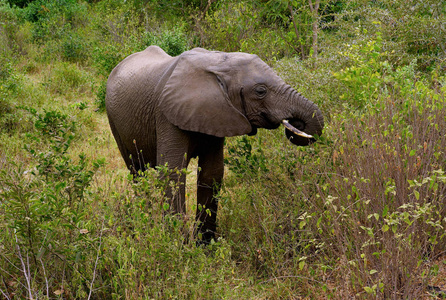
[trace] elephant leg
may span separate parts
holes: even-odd
[[[157,154],[157,164],[160,168],[160,179],[163,181],[168,180],[165,190],[166,196],[169,200],[170,212],[182,214],[186,214],[185,197],[185,192],[186,174],[184,171],[187,167],[190,161],[189,138],[187,134],[175,128],[171,128],[165,131],[166,135],[162,135],[158,137]],[[169,138],[163,138],[163,136],[167,136]],[[163,167],[167,164],[167,169]]]
[[[216,195],[220,189],[224,171],[223,152],[223,146],[224,138],[211,137],[211,143],[206,143],[206,146],[203,152],[199,154],[198,166],[197,195],[197,203],[196,220],[199,221],[198,228],[198,232],[201,233],[202,241],[207,244],[215,237],[218,202]]]
[[[137,175],[137,171],[141,169],[141,166],[133,161],[133,158],[130,151],[125,146],[114,124],[110,118],[109,120],[110,128],[118,146],[118,147],[127,167],[133,175]]]
[[[184,214],[186,213],[185,198],[185,190],[186,174],[182,171],[187,168],[187,165],[183,165],[183,166],[173,169],[168,170],[169,174],[161,174],[161,178],[165,179],[165,175],[169,177],[169,181],[165,191],[167,199],[169,199],[170,211],[174,213]],[[169,169],[171,165],[169,164]]]

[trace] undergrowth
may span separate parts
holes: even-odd
[[[398,59],[403,46],[391,49],[395,42],[389,35],[403,26],[388,20],[383,7],[373,10],[380,23],[364,11],[346,12],[333,22],[330,30],[321,29],[321,52],[318,59],[298,60],[282,34],[295,31],[286,24],[268,28],[273,13],[260,14],[260,3],[212,2],[207,9],[195,1],[177,1],[174,6],[164,3],[108,0],[90,3],[67,0],[60,2],[41,0],[26,6],[27,2],[13,1],[20,7],[12,7],[0,0],[0,42],[5,46],[0,51],[0,293],[4,299],[184,299],[293,299],[297,298],[420,299],[434,289],[432,278],[438,278],[444,265],[445,242],[446,130],[444,58],[440,55],[441,37],[429,43],[407,41],[411,50]],[[225,182],[219,195],[218,238],[208,246],[198,245],[193,233],[196,228],[193,215],[172,216],[165,195],[164,167],[147,171],[135,180],[128,175],[108,128],[104,107],[106,78],[119,60],[154,43],[160,45],[172,56],[197,45],[220,50],[255,52],[272,63],[281,77],[322,108],[327,121],[323,134],[314,145],[296,148],[285,140],[282,129],[271,131],[260,129],[258,135],[227,138],[225,146]],[[188,205],[194,212],[194,196],[188,191]],[[286,18],[287,11],[275,11]],[[158,17],[169,11],[168,19]]]

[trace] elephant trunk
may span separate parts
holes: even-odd
[[[320,136],[322,134],[322,130],[324,126],[324,119],[322,113],[317,105],[307,99],[295,91],[293,89],[290,96],[290,101],[292,102],[292,106],[299,108],[296,110],[292,110],[291,117],[284,122],[286,137],[294,144],[300,146],[305,146],[310,144],[315,141],[314,135]]]

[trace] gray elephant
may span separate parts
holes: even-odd
[[[215,195],[219,190],[224,172],[223,153],[224,138],[246,134],[255,135],[258,128],[274,129],[283,123],[285,127],[286,135],[291,142],[297,145],[307,145],[314,141],[312,135],[320,135],[324,126],[323,115],[316,105],[299,94],[277,76],[271,68],[255,55],[243,53],[230,53],[211,51],[198,48],[185,52],[176,57],[172,57],[156,46],[151,46],[143,51],[130,55],[115,67],[108,78],[106,96],[106,108],[111,129],[127,167],[135,174],[147,166],[154,167],[167,164],[171,170],[187,168],[190,158],[198,157],[197,212],[198,229],[204,242],[209,242],[214,236],[216,227],[217,200]],[[169,179],[180,184],[177,192],[167,191],[172,212],[185,214],[185,175],[178,172],[172,172]]]

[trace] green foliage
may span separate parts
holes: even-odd
[[[28,4],[32,2],[32,0],[8,0],[7,2],[12,6],[16,6],[22,8],[23,8],[28,5]]]
[[[377,32],[375,38],[353,45],[347,45],[347,49],[340,53],[348,59],[348,67],[333,73],[334,77],[342,82],[346,88],[346,92],[341,95],[340,99],[356,108],[361,108],[367,105],[374,106],[379,97],[398,94],[402,97],[406,97],[413,91],[414,85],[417,79],[417,60],[414,60],[407,65],[394,67],[387,59],[390,53],[382,50],[382,36],[380,32]]]
[[[0,75],[3,71],[3,67],[8,64],[8,60],[10,61],[17,58],[20,54],[24,54],[28,45],[26,34],[24,34],[24,30],[18,26],[19,21],[15,10],[9,6],[6,2],[2,0],[0,3],[0,22],[1,26],[0,35],[0,43],[2,46],[0,49]],[[3,60],[7,60],[6,62]]]
[[[51,92],[60,94],[64,94],[72,90],[78,92],[85,91],[90,89],[90,79],[87,74],[80,69],[74,64],[66,62],[60,63],[55,63],[51,72],[47,78],[44,84]]]
[[[95,92],[96,96],[95,102],[97,107],[100,111],[105,111],[105,107],[106,85],[108,76],[111,72],[118,64],[124,57],[117,47],[112,45],[105,47],[96,47],[93,52],[92,57],[97,70],[97,73],[103,77],[101,81],[98,85]]]
[[[412,295],[416,287],[411,275],[423,265],[421,280],[427,280],[432,269],[436,268],[435,262],[428,264],[423,260],[443,249],[441,244],[444,239],[444,217],[445,207],[442,198],[446,188],[444,175],[445,161],[441,155],[446,143],[441,133],[446,126],[444,108],[444,92],[428,87],[425,80],[414,74],[414,65],[393,69],[388,62],[383,62],[383,71],[356,73],[356,81],[370,82],[369,74],[376,74],[378,84],[372,89],[355,90],[358,97],[363,97],[363,93],[371,92],[366,106],[361,113],[347,111],[337,117],[332,126],[340,137],[337,148],[333,152],[333,169],[327,170],[325,174],[337,174],[326,176],[326,182],[318,194],[321,217],[313,228],[323,236],[325,232],[331,232],[332,238],[323,241],[334,246],[327,249],[337,252],[334,256],[340,257],[349,264],[345,268],[349,271],[352,287],[360,294],[362,286],[367,293],[387,298],[398,290],[405,295]],[[389,265],[399,266],[389,271]]]
[[[258,172],[268,172],[267,163],[265,156],[261,147],[261,139],[250,138],[246,136],[241,136],[243,137],[238,138],[235,145],[228,145],[228,151],[229,157],[225,161],[231,171],[241,176],[248,174],[255,174]],[[252,144],[255,141],[257,141],[260,147],[253,149]]]
[[[86,60],[87,56],[87,46],[83,40],[79,35],[75,34],[70,34],[64,36],[62,40],[61,45],[62,58],[67,61],[73,62]]]
[[[65,31],[78,26],[85,21],[81,18],[85,17],[86,6],[72,0],[38,0],[30,3],[27,7],[22,10],[23,19],[30,22],[34,23],[33,36],[36,40],[42,42],[47,39],[59,38],[63,33]]]
[[[388,53],[382,53],[382,40],[381,33],[378,32],[375,39],[364,42],[358,45],[347,45],[347,50],[340,54],[347,57],[351,66],[341,70],[339,73],[334,73],[335,78],[342,81],[347,87],[348,93],[341,95],[340,98],[355,107],[362,107],[373,102],[386,86],[385,77],[385,72],[390,68],[385,68],[389,63],[382,58]]]
[[[163,49],[167,53],[172,56],[177,56],[185,51],[189,49],[188,40],[182,29],[176,29],[172,30],[163,30],[159,35],[154,35],[148,32],[145,33],[146,37],[145,38],[145,44],[148,46],[152,45],[156,45]]]
[[[10,63],[6,63],[2,68],[2,71],[0,81],[0,132],[11,133],[15,131],[19,126],[21,115],[16,110],[10,99],[17,95],[21,93],[22,84],[21,83],[21,78],[16,75]]]
[[[56,111],[47,111],[42,114],[31,108],[25,109],[33,116],[36,132],[29,135],[40,143],[26,146],[27,150],[37,161],[36,169],[26,170],[20,165],[10,161],[0,173],[0,193],[4,201],[0,207],[2,214],[1,222],[4,233],[2,240],[4,247],[0,258],[2,266],[2,277],[6,276],[19,282],[20,286],[15,291],[35,297],[42,295],[50,296],[49,291],[64,290],[62,283],[67,275],[70,280],[65,289],[77,292],[79,297],[87,295],[86,287],[88,282],[85,277],[81,279],[76,273],[91,276],[92,268],[82,264],[88,254],[96,252],[97,239],[86,234],[92,229],[85,208],[92,204],[87,192],[96,171],[103,166],[104,160],[97,160],[90,165],[85,155],[81,154],[77,163],[67,156],[67,151],[73,140],[75,129],[74,123],[68,123],[68,116]],[[64,265],[69,267],[66,274],[56,272]],[[32,271],[34,275],[31,279],[27,274]],[[40,287],[46,286],[46,291]]]
[[[123,55],[115,45],[111,45],[106,47],[100,48],[98,47],[94,49],[93,56],[93,60],[98,71],[98,73],[104,76],[108,76],[116,65],[123,59],[124,59]]]
[[[98,110],[99,111],[104,112],[105,110],[105,105],[106,91],[107,81],[105,80],[103,80],[99,85],[96,91],[96,96],[95,103]]]
[[[283,57],[285,54],[289,54],[287,47],[281,37],[283,34],[279,28],[276,32],[271,32],[272,28],[263,28],[261,21],[261,13],[257,7],[250,2],[241,2],[225,1],[220,4],[219,8],[213,11],[209,11],[205,18],[205,22],[201,21],[199,24],[200,42],[202,46],[229,52],[241,51],[254,53],[265,59],[272,60]]]
[[[0,291],[3,298],[131,299],[162,298],[227,299],[361,298],[424,298],[426,286],[436,287],[445,264],[439,259],[445,250],[445,131],[446,79],[444,75],[444,3],[430,0],[421,5],[400,1],[322,1],[318,14],[319,58],[303,59],[311,54],[313,20],[307,1],[132,1],[108,0],[83,2],[69,0],[9,1],[21,7],[12,7],[4,0],[0,0],[0,95],[0,267]],[[125,57],[154,43],[174,56],[195,46],[218,50],[254,52],[271,63],[283,79],[321,107],[327,122],[322,137],[310,147],[295,147],[284,139],[282,130],[259,130],[256,137],[227,138],[225,148],[225,183],[219,196],[218,240],[207,246],[196,246],[194,171],[176,170],[178,177],[188,172],[187,197],[187,216],[172,216],[165,192],[171,170],[164,166],[141,173],[137,179],[129,178],[108,128],[106,114],[94,112],[95,106],[104,108],[106,80],[112,69]]]
[[[309,56],[311,49],[311,45],[313,37],[312,27],[315,17],[312,13],[309,6],[309,1],[305,0],[291,1],[283,0],[285,1],[258,1],[258,4],[261,10],[263,16],[272,27],[275,24],[280,24],[283,32],[281,37],[286,44],[288,48],[303,59]],[[325,5],[322,2],[322,7]]]
[[[446,4],[440,1],[430,0],[420,4],[413,5],[411,2],[402,2],[397,6],[391,1],[383,1],[383,10],[380,14],[380,21],[385,24],[383,33],[388,37],[387,41],[388,47],[394,50],[394,60],[407,64],[417,57],[421,68],[427,70],[432,70],[437,64],[443,64],[444,69],[444,61],[446,38],[446,29],[443,25],[446,20]],[[390,18],[384,16],[387,10],[392,12]]]

